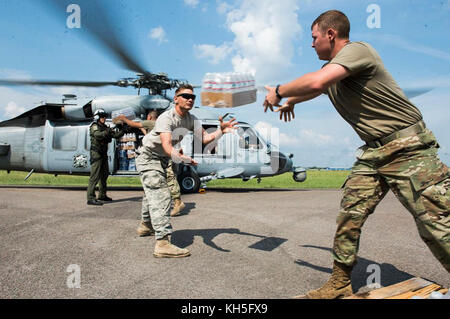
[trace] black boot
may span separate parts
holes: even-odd
[[[91,200],[89,200],[87,201],[87,205],[95,205],[99,206],[104,204],[103,203],[95,199]]]
[[[112,198],[111,198],[106,195],[105,196],[99,197],[98,200],[105,201],[112,201]]]

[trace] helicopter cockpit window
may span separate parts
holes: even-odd
[[[53,149],[56,150],[69,151],[73,151],[77,149],[78,141],[78,129],[73,127],[54,127],[53,132]]]
[[[258,137],[256,133],[252,128],[248,127],[239,127],[237,131],[239,135],[240,139],[239,140],[239,147],[243,149],[261,149],[264,147],[262,142],[261,141]]]
[[[214,141],[207,144],[202,144],[203,146],[202,150],[204,155],[217,155],[217,141]],[[217,131],[218,127],[217,125],[202,125],[203,129],[208,133],[210,134],[216,131]]]

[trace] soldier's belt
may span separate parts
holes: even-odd
[[[401,130],[395,132],[385,137],[375,140],[367,142],[365,144],[372,148],[377,148],[387,144],[388,143],[397,139],[400,138],[406,137],[423,132],[426,128],[425,124],[422,120],[408,127]]]

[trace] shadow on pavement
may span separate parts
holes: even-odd
[[[372,275],[374,271],[368,266],[373,265],[377,265],[380,269],[380,285],[384,287],[413,278],[414,276],[398,269],[394,266],[386,263],[380,264],[374,261],[358,256],[357,263],[352,272],[352,286],[354,291],[358,291],[361,288],[373,282],[367,282],[368,277]],[[296,260],[295,263],[301,266],[308,267],[323,272],[331,274],[332,272],[332,268],[323,267],[312,264],[302,260]],[[334,261],[331,256],[332,248],[309,245],[302,245],[302,247],[319,249],[330,252],[330,267]]]
[[[185,202],[185,208],[181,211],[179,215],[170,218],[176,218],[182,216],[187,215],[191,212],[190,211],[196,208],[196,206],[195,202],[193,202],[189,203]]]
[[[259,241],[249,246],[249,248],[261,250],[266,251],[271,251],[278,247],[282,244],[287,241],[287,239],[274,237],[270,237],[264,236],[243,232],[238,229],[234,228],[227,228],[225,229],[209,229],[181,230],[173,232],[171,238],[171,242],[176,245],[182,248],[186,247],[193,244],[194,238],[195,236],[199,236],[203,238],[203,242],[207,245],[217,250],[224,252],[230,252],[230,250],[225,249],[218,246],[212,240],[217,236],[221,234],[243,235],[261,238]]]
[[[103,202],[103,204],[112,204],[122,202],[130,202],[128,201],[134,202],[138,202],[142,201],[142,196],[138,197],[134,197],[118,199],[113,199],[113,201],[109,202]]]
[[[279,192],[294,191],[292,192],[299,191],[309,191],[312,189],[296,188],[229,188],[211,187],[213,188],[208,188],[207,187],[206,192],[210,191],[214,192],[233,193],[239,193],[258,192]]]

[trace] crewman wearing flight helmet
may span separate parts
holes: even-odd
[[[113,129],[106,124],[107,113],[102,109],[97,109],[94,114],[94,121],[89,127],[91,147],[90,145],[90,160],[91,168],[88,188],[87,191],[87,205],[103,205],[103,201],[112,201],[112,199],[107,196],[107,179],[109,174],[107,150],[108,150],[108,145],[112,140],[112,138],[121,138],[124,134],[123,130],[117,126]],[[95,186],[99,183],[99,193],[96,199]]]

